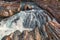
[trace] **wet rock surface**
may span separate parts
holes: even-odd
[[[60,24],[60,1],[58,0],[32,0],[39,5],[39,6],[47,11],[54,17],[55,17],[55,18]]]
[[[9,36],[8,34],[8,39],[9,39],[9,37],[11,38],[10,40],[14,39],[13,40],[60,40],[60,29],[59,28],[60,26],[59,26],[60,24],[57,23],[52,21],[51,21],[45,24],[44,26],[42,26],[43,27],[42,30],[41,27],[36,27],[32,31],[27,31],[27,30],[24,31],[22,33],[19,33],[19,31],[15,31],[15,32],[13,32],[12,38],[10,37],[11,35]],[[7,37],[5,36],[2,40],[4,39],[7,40]],[[59,27],[57,27],[58,25]],[[59,30],[57,31],[57,30]],[[14,35],[14,34],[16,34]],[[6,37],[6,39],[5,38]],[[59,31],[59,32],[58,31]]]
[[[2,19],[0,23],[0,31],[1,31],[0,35],[0,39],[3,40],[60,40],[60,23],[59,25],[58,20],[57,22],[54,16],[53,18],[53,15],[43,9],[42,9],[37,5],[34,3],[30,2],[27,2],[23,3],[19,3],[23,5],[20,5],[21,9],[24,9],[18,13],[17,13],[14,15],[8,18]],[[36,2],[37,2],[37,1],[36,0]],[[39,3],[39,2],[38,1],[38,3]],[[23,7],[22,8],[22,6],[23,6]],[[44,9],[44,6],[43,7]],[[53,12],[53,14],[54,14],[54,13]]]

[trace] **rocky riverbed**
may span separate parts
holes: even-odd
[[[58,25],[60,25],[55,19],[55,18],[47,14],[49,13],[39,7],[37,7],[39,6],[34,3],[30,2],[26,3],[33,8],[32,9],[26,10],[22,10],[18,13],[16,13],[16,14],[12,16],[7,18],[1,19],[0,24],[0,40],[59,40],[60,38],[60,28],[59,30],[60,26]],[[26,4],[24,3],[19,3],[23,5],[20,6],[23,8],[22,6]]]

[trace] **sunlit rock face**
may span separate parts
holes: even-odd
[[[52,20],[51,17],[50,18],[48,14],[47,16],[47,12],[46,12],[40,8],[34,3],[29,3],[31,2],[27,3],[33,8],[30,10],[21,11],[18,13],[8,18],[3,19],[0,21],[0,40],[1,40],[1,38],[5,36],[6,35],[10,35],[8,34],[15,32],[13,31],[20,30],[18,31],[23,32],[25,30],[31,31],[32,30],[37,26],[41,28],[42,28],[42,24],[43,25],[47,22]],[[24,4],[23,2],[22,5]],[[54,19],[54,21],[55,21],[55,20]]]

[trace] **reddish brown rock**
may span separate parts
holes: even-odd
[[[40,27],[36,27],[31,31],[26,30],[21,33],[18,31],[16,31],[6,37],[6,35],[3,39],[7,40],[5,39],[10,40],[60,40],[60,30],[59,28],[60,26],[59,26],[60,24],[56,22],[51,21],[47,23],[46,24],[46,25]],[[59,27],[57,27],[58,25]],[[58,30],[58,29],[59,29],[59,30]]]
[[[1,7],[0,12],[0,16],[2,17],[6,17],[11,16],[16,13],[20,11],[20,4],[19,3],[11,2],[3,2],[3,0],[1,4],[0,2],[0,9]]]
[[[31,10],[32,8],[30,5],[26,4],[25,3],[24,10]]]
[[[40,6],[40,7],[44,9],[48,12],[54,17],[55,17],[55,18],[60,24],[60,1],[58,0],[32,0]]]

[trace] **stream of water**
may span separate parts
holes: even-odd
[[[48,20],[51,20],[49,16],[43,11],[45,10],[43,10],[36,5],[35,3],[29,3],[31,2],[27,3],[34,8],[31,10],[19,11],[21,12],[17,13],[14,15],[8,18],[2,19],[0,22],[0,40],[1,40],[2,37],[6,35],[8,35],[13,32],[17,30],[21,30],[19,31],[21,32],[25,30],[33,30],[33,27],[34,29],[37,24],[38,27],[42,27],[40,26],[43,25],[45,22],[46,24],[46,17],[44,16],[47,16]],[[21,7],[25,4],[24,3],[20,3],[22,4]]]

